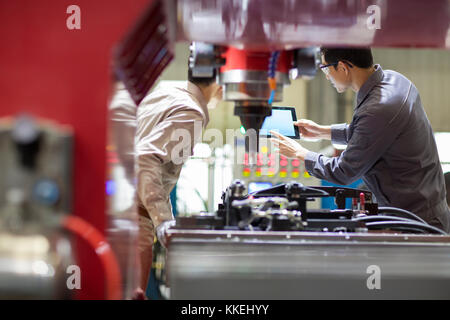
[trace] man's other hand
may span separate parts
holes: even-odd
[[[299,128],[302,138],[314,140],[321,139],[326,139],[331,140],[331,126],[323,126],[319,125],[313,121],[311,120],[305,119],[301,119],[293,123]]]

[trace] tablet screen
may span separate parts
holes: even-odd
[[[264,136],[269,137],[271,136],[269,132],[271,130],[277,130],[281,134],[288,137],[298,139],[300,138],[298,128],[292,123],[298,119],[296,119],[295,108],[291,107],[272,107],[272,116],[266,117],[260,130],[260,136]]]

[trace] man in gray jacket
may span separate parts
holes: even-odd
[[[326,126],[319,125],[310,120],[299,120],[296,124],[305,138],[314,138],[329,139],[334,143],[347,145],[346,149],[340,156],[329,158],[317,153],[309,151],[293,140],[275,133],[274,141],[279,145],[280,153],[289,157],[295,157],[305,161],[305,167],[310,174],[318,178],[342,185],[347,185],[361,178],[375,196],[380,206],[392,206],[408,210],[416,214],[430,224],[448,232],[450,231],[450,213],[446,201],[446,193],[443,174],[432,129],[422,105],[418,91],[411,81],[399,73],[389,70],[383,71],[380,65],[374,65],[371,49],[336,48],[328,49],[321,49],[322,63],[320,67],[337,91],[341,93],[350,88],[357,93],[354,115],[351,123]]]

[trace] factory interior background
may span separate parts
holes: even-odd
[[[446,90],[450,85],[450,52],[446,50],[429,49],[373,48],[374,61],[379,64],[385,69],[391,69],[400,72],[410,79],[419,90],[424,107],[436,135],[441,163],[444,173],[450,172],[450,150],[448,146],[450,139],[450,90]],[[353,113],[355,94],[350,90],[341,95],[336,92],[334,88],[330,86],[324,76],[319,74],[312,79],[301,79],[291,80],[291,84],[284,87],[283,100],[275,105],[295,107],[298,118],[310,119],[318,123],[327,124],[351,122]],[[229,185],[235,176],[231,165],[232,161],[224,162],[222,157],[227,150],[226,146],[224,150],[218,150],[219,160],[216,164],[217,175],[215,182],[213,198],[208,183],[208,167],[209,159],[192,159],[186,164],[177,187],[177,198],[176,207],[179,214],[187,214],[216,207],[220,199],[222,191]],[[241,125],[239,117],[233,115],[233,103],[221,100],[220,105],[210,111],[210,121],[206,129],[211,128],[219,129],[225,138],[227,129],[239,130]],[[177,81],[186,80],[188,68],[186,59],[189,55],[189,43],[177,43],[175,47],[175,58],[157,81]],[[330,141],[308,142],[302,141],[306,146],[315,151],[322,151],[331,156],[335,150]],[[203,148],[197,149],[195,156],[215,155],[214,150],[206,146],[209,142],[205,142]],[[320,180],[309,176],[303,179],[303,183],[310,185],[321,184]],[[202,183],[192,190],[192,183],[202,178]],[[233,148],[229,144],[228,153]],[[293,177],[286,176],[285,181]]]
[[[381,208],[361,178],[344,187],[312,176],[302,161],[281,156],[269,145],[260,144],[256,166],[249,165],[242,118],[235,115],[236,107],[267,107],[294,107],[297,119],[309,119],[319,124],[328,125],[353,122],[356,95],[351,89],[339,95],[321,71],[324,66],[308,49],[319,55],[322,44],[363,47],[372,44],[373,61],[385,70],[395,70],[409,79],[417,88],[436,141],[442,173],[450,176],[450,0],[432,2],[400,0],[323,0],[276,1],[132,0],[79,0],[74,3],[64,0],[0,0],[0,37],[3,42],[0,52],[0,245],[0,299],[151,300],[194,300],[235,299],[239,300],[342,299],[450,299],[450,235],[430,225],[413,213],[399,208]],[[244,102],[227,98],[209,111],[209,122],[204,131],[220,133],[224,140],[218,144],[206,138],[195,146],[169,196],[174,218],[159,234],[156,228],[147,240],[153,245],[150,270],[142,270],[140,263],[141,250],[135,151],[136,103],[163,83],[170,85],[187,83],[189,56],[205,54],[199,48],[206,50],[206,63],[200,59],[191,61],[191,68],[212,67],[218,49],[243,55],[259,52],[269,61],[263,68],[231,71],[244,71],[239,83],[223,82],[223,87],[244,91],[254,70],[263,93]],[[287,66],[271,65],[273,57],[282,51],[293,60],[286,64],[298,73],[301,57],[313,66],[314,76],[291,77],[289,84],[273,83],[269,74]],[[304,148],[328,157],[338,157],[346,147],[326,141],[298,140]],[[375,4],[382,8],[384,30],[366,29],[367,8]],[[132,109],[111,102],[121,84],[125,86]],[[267,96],[282,88],[282,99],[267,102]],[[277,170],[260,159],[277,157]],[[143,274],[150,275],[146,288],[138,288]],[[214,65],[224,80],[227,65]],[[382,286],[371,275],[381,268]],[[81,24],[70,18],[81,12]],[[245,153],[245,162],[238,162],[236,156]],[[279,31],[286,31],[285,37],[276,38]],[[230,131],[237,136],[225,141]],[[203,28],[210,22],[211,30]]]

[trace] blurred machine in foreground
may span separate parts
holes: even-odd
[[[88,273],[80,267],[80,254],[75,252],[75,248],[85,244],[100,262],[106,279],[106,297],[110,299],[120,299],[121,293],[119,267],[110,247],[101,233],[89,223],[79,217],[73,216],[72,202],[73,154],[73,133],[70,127],[61,125],[55,122],[26,115],[4,118],[0,122],[0,166],[3,170],[0,182],[0,299],[67,299],[78,298],[82,278]]]
[[[69,298],[73,295],[66,286],[68,266],[74,263],[72,243],[68,233],[64,231],[61,223],[64,216],[71,212],[72,178],[72,153],[73,137],[70,129],[47,121],[37,120],[25,114],[16,118],[5,118],[0,123],[0,165],[2,172],[0,182],[0,298],[37,299]]]

